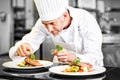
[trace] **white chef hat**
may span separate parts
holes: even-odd
[[[55,19],[59,17],[65,12],[66,8],[68,5],[67,0],[34,0],[35,3],[40,17],[42,21],[43,20],[51,20]]]

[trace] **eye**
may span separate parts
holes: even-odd
[[[54,25],[53,21],[51,24],[50,22],[50,25]]]
[[[47,24],[43,24],[46,26],[47,26]]]

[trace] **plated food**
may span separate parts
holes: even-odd
[[[106,69],[104,67],[100,66],[94,66],[91,64],[87,62],[81,62],[79,57],[77,57],[77,58],[70,63],[71,64],[65,65],[56,66],[49,68],[49,70],[50,72],[56,74],[60,75],[64,75],[67,76],[65,75],[70,76],[82,76],[93,75],[100,74],[106,71]]]
[[[37,66],[42,66],[44,64],[41,64],[39,60],[29,58],[29,57],[26,58],[21,62],[16,65],[20,67],[24,67]]]
[[[30,55],[32,56],[20,58],[12,61],[8,61],[3,63],[2,66],[6,68],[15,69],[19,70],[20,68],[20,70],[24,69],[29,70],[30,69],[34,69],[46,67],[51,67],[49,66],[53,65],[53,62],[46,60],[41,60],[35,59],[35,56],[34,55]]]
[[[39,60],[36,59],[34,54],[29,55],[31,56],[25,58],[22,62],[21,62],[16,65],[20,67],[24,67],[37,66],[42,66],[44,64],[41,64]]]
[[[93,71],[93,67],[92,64],[85,62],[80,62],[80,58],[78,57],[70,63],[68,67],[64,68],[66,69],[61,72],[88,72]]]
[[[80,64],[84,64],[85,65],[87,66],[76,65],[69,65],[69,66],[65,68],[66,69],[61,72],[90,72],[94,70],[93,68],[88,66],[88,65],[85,64],[88,64],[86,63],[78,63]]]
[[[56,66],[49,68],[49,71],[54,74],[62,75],[69,76],[86,76],[99,74],[104,73],[106,70],[107,69],[101,66],[94,66],[93,70],[94,69],[95,70],[88,72],[62,72],[68,67],[70,66],[68,65],[59,65],[61,66]]]
[[[80,62],[80,58],[78,56],[76,59],[71,62],[67,68],[64,68],[66,69],[61,72],[89,72],[93,70],[93,68],[92,64],[85,62]],[[55,49],[52,50],[52,54],[54,54],[54,55],[58,53],[60,51],[65,49],[60,45],[56,45]]]

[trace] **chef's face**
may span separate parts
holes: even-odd
[[[61,32],[63,30],[64,26],[64,20],[65,22],[64,17],[65,16],[62,16],[58,18],[53,20],[46,21],[42,21],[42,22],[45,26],[47,28],[48,32],[52,33],[54,35],[60,34],[58,33]]]

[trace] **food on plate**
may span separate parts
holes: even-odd
[[[26,57],[24,61],[28,64],[29,64],[33,66],[41,66],[40,62],[38,61],[40,60],[32,59],[27,57],[27,59]]]
[[[16,66],[22,67],[26,67],[35,66],[42,66],[42,64],[40,64],[40,61],[36,59],[35,60],[35,56],[36,55],[32,54],[30,56],[25,58],[24,61],[23,61]]]
[[[67,68],[64,68],[66,69],[61,72],[90,72],[94,69],[91,68],[93,67],[92,64],[85,62],[80,62],[80,58],[78,56],[76,59],[71,62]]]
[[[76,59],[71,62],[70,63],[68,67],[64,70],[61,72],[89,72],[93,70],[93,68],[92,64],[85,62],[80,62],[80,58],[78,56]],[[52,53],[52,54],[56,55],[58,52],[59,51],[64,50],[64,48],[60,45],[56,45],[56,48],[51,51]]]
[[[92,67],[91,67],[87,64],[83,62],[82,63],[82,64],[86,66],[76,65],[70,65],[62,72],[89,72],[93,71]],[[79,64],[81,64],[81,63],[80,61]]]
[[[60,51],[64,49],[61,45],[56,45],[55,49],[51,50],[52,55],[53,54],[57,54],[59,50]]]

